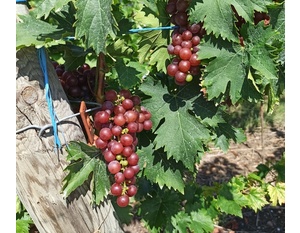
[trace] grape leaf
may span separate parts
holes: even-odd
[[[161,71],[165,73],[166,73],[166,63],[165,63],[170,57],[170,56],[167,51],[167,48],[164,46],[160,46],[153,50],[153,51],[151,54],[149,62],[149,65],[155,66],[156,64],[157,71]]]
[[[19,233],[28,233],[31,225],[32,223],[33,225],[33,221],[31,220],[17,219],[16,222],[16,232]]]
[[[273,5],[269,5],[268,10],[269,10],[268,14],[270,15],[270,24],[273,25],[274,29],[275,29],[279,32],[278,37],[278,39],[284,40],[285,39],[284,34],[285,36],[285,5],[283,1],[281,4],[275,3]]]
[[[262,12],[267,12],[267,5],[273,2],[270,0],[258,0],[260,1],[252,0],[203,0],[203,2],[198,2],[190,9],[189,16],[189,20],[196,23],[203,22],[203,26],[206,30],[207,34],[213,33],[217,37],[221,36],[223,40],[228,39],[226,40],[238,42],[238,36],[237,31],[234,24],[236,20],[230,5],[234,6],[239,15],[243,17],[246,22],[251,22],[253,25],[253,20],[254,10]]]
[[[16,24],[16,46],[17,50],[22,48],[23,47],[28,47],[34,45],[38,47],[42,47],[46,44],[45,39],[48,38],[54,38],[54,34],[56,33],[60,34],[61,30],[56,27],[58,26],[55,26],[41,20],[35,18],[31,15],[29,14],[27,15],[19,15],[19,18],[23,21]]]
[[[101,201],[103,201],[109,192],[111,184],[110,186],[110,183],[109,176],[107,175],[106,174],[107,169],[106,168],[107,166],[105,162],[101,160],[97,160],[97,162],[95,165],[91,182],[91,188],[93,196],[93,202],[99,205]]]
[[[190,228],[192,231],[193,232],[205,233],[206,232],[212,232],[214,228],[213,222],[211,218],[207,215],[207,211],[203,209],[198,210],[200,211],[195,212],[191,212],[191,219],[192,219],[191,223]]]
[[[146,72],[145,68],[143,66],[136,62],[130,62],[126,64],[124,62],[122,59],[117,59],[115,66],[116,71],[118,75],[118,78],[120,86],[126,89],[132,88],[133,87],[139,83],[140,83],[143,76]]]
[[[181,211],[176,214],[176,215],[171,217],[172,224],[175,230],[180,233],[186,233],[187,226],[190,224],[191,220],[190,216],[186,213],[182,211]]]
[[[255,10],[259,12],[267,12],[267,4],[269,4],[272,2],[268,0],[267,1],[263,0],[258,0],[260,1],[254,0],[230,0],[230,2],[234,7],[239,15],[240,16],[244,18],[246,22],[251,22],[253,25],[254,21],[254,17],[253,19],[254,11]]]
[[[275,186],[270,185],[269,184],[267,188],[269,196],[270,196],[271,204],[274,206],[278,205],[276,204],[283,205],[281,204],[285,203],[285,183],[278,182]]]
[[[93,197],[93,201],[98,205],[104,198],[107,195],[110,188],[110,183],[109,178],[107,174],[105,162],[97,158],[100,154],[99,150],[95,147],[93,147],[81,142],[75,142],[73,141],[69,144],[67,152],[68,152],[67,160],[72,162],[64,169],[69,172],[65,177],[63,181],[63,185],[62,190],[64,197],[68,197],[73,191],[87,181],[92,173],[91,180],[91,185],[90,185]]]
[[[85,62],[86,57],[90,51],[86,51],[81,47],[73,45],[66,45],[65,48],[63,57],[65,62],[64,61],[65,70],[75,70]]]
[[[167,160],[165,155],[157,152],[153,153],[152,149],[148,146],[143,148],[137,152],[140,157],[139,162],[139,166],[144,168],[143,174],[152,182],[157,183],[162,189],[164,185],[169,188],[173,188],[173,189],[178,191],[183,194],[184,192],[184,186],[183,178],[181,174],[178,169],[175,169],[176,167],[175,161]]]
[[[248,206],[256,212],[262,208],[264,206],[268,204],[269,204],[266,199],[265,196],[266,193],[265,192],[261,187],[250,187],[249,194],[246,196],[249,201],[249,202]]]
[[[270,56],[269,52],[265,46],[268,42],[270,40],[275,37],[275,33],[270,27],[264,28],[261,23],[256,27],[249,27],[247,34],[248,36],[247,41],[256,46],[249,46],[247,51],[250,57],[249,60],[251,68],[252,67],[264,78],[266,79],[265,83],[270,83],[271,79],[277,80],[277,72],[276,67],[273,60]]]
[[[241,208],[242,210],[241,206],[238,205],[235,200],[229,200],[222,196],[218,196],[217,202],[217,206],[219,207],[221,211],[227,214],[231,214],[240,217],[242,217],[242,213]]]
[[[232,186],[229,182],[228,184],[224,184],[218,195],[217,199],[215,200],[216,204],[220,209],[222,211],[226,213],[242,217],[242,207],[243,207],[249,204],[249,202],[247,198],[241,192],[241,191],[237,185],[233,183]]]
[[[93,48],[97,55],[101,52],[106,53],[106,39],[108,35],[114,37],[115,33],[116,23],[111,11],[112,0],[88,0],[90,1],[83,0],[79,0],[74,3],[77,8],[76,17],[77,21],[75,23],[76,29],[75,33],[75,37],[78,38],[84,37],[84,40],[87,48]]]
[[[133,51],[133,49],[128,46],[125,41],[125,40],[118,38],[114,43],[110,43],[107,47],[107,51],[111,56],[120,58],[123,57],[130,57],[132,55]]]
[[[172,157],[177,161],[181,161],[190,171],[194,171],[195,156],[198,151],[203,151],[203,143],[209,139],[210,137],[208,129],[196,118],[189,111],[192,107],[192,99],[188,99],[185,95],[184,89],[189,87],[187,86],[177,93],[169,93],[167,89],[159,84],[155,85],[145,81],[140,87],[141,91],[148,95],[153,97],[142,102],[149,111],[154,113],[152,117],[154,132],[157,135],[154,142],[156,149],[163,148],[167,153],[168,158]],[[164,122],[157,128],[162,119]]]
[[[151,228],[155,227],[158,228],[162,226],[171,220],[171,216],[176,214],[180,208],[180,200],[177,193],[176,192],[167,190],[168,191],[162,192],[164,191],[159,191],[157,195],[152,198],[145,199],[145,200],[141,202],[140,211],[140,213],[143,219],[144,220],[148,223]]]
[[[62,7],[70,2],[70,0],[40,0],[35,2],[37,3],[33,9],[33,13],[37,15],[35,16],[38,18],[44,17],[47,18],[52,10],[55,12],[58,11],[60,11]]]
[[[189,17],[189,21],[193,23],[203,22],[203,26],[206,30],[207,34],[213,33],[217,37],[221,36],[223,40],[228,39],[226,40],[233,41],[238,41],[238,37],[234,25],[234,20],[233,13],[231,7],[231,2],[228,0],[227,1],[221,0],[203,0],[203,3],[196,3],[193,9],[190,9]]]
[[[88,178],[90,174],[94,169],[96,164],[96,160],[95,159],[92,159],[88,160],[82,160],[75,162],[68,166],[67,166],[65,170],[70,172],[66,176],[63,181],[64,185],[63,186],[63,195],[65,198],[69,196],[71,192],[72,192],[77,188],[83,184]]]
[[[168,42],[166,38],[164,38],[161,31],[157,30],[153,30],[148,32],[140,33],[141,37],[141,40],[138,45],[139,45],[138,54],[140,64],[141,63],[145,63],[148,59],[150,65],[153,65],[157,64],[157,67],[158,71],[163,70],[161,71],[166,72],[166,66],[165,64],[166,60],[170,58],[170,57],[167,51],[167,46]]]
[[[208,101],[214,98],[218,98],[226,92],[227,88],[229,88],[229,93],[232,103],[234,104],[240,100],[241,96],[241,92],[243,85],[246,76],[244,63],[246,59],[245,53],[241,49],[237,51],[233,51],[232,52],[233,48],[225,49],[220,49],[216,48],[214,44],[209,41],[200,45],[200,50],[198,53],[200,59],[205,59],[214,56],[215,58],[206,66],[205,71],[204,79],[202,83],[203,87],[206,87]]]
[[[213,222],[210,216],[207,215],[207,211],[202,209],[199,209],[196,213],[196,211],[191,212],[189,216],[189,214],[182,211],[177,213],[175,216],[172,216],[172,223],[173,227],[177,230],[176,232],[182,233],[186,233],[188,228],[191,232],[197,232],[201,233],[212,232],[214,228]]]
[[[144,6],[143,11],[147,14],[145,15],[152,14],[156,17],[156,18],[158,21],[157,25],[153,25],[153,27],[158,26],[166,26],[170,24],[170,17],[167,13],[165,9],[166,9],[166,4],[168,3],[164,0],[150,0],[152,1],[147,0],[143,0],[140,2],[142,2]],[[168,32],[169,31],[165,31],[167,34]],[[163,32],[164,34],[164,30]]]

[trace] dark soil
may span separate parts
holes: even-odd
[[[219,150],[213,150],[205,155],[198,167],[199,172],[197,178],[197,182],[202,185],[210,185],[214,182],[223,182],[227,181],[236,175],[241,174],[245,175],[256,170],[256,166],[262,163],[276,161],[280,159],[285,151],[285,135],[284,126],[279,126],[275,127],[265,127],[263,131],[258,127],[255,131],[247,134],[247,141],[242,144],[232,144],[229,151],[226,154]],[[285,205],[280,206],[266,206],[261,210],[256,213],[250,209],[243,209],[243,219],[235,216],[224,216],[223,218],[213,232],[214,233],[281,233],[285,232]],[[124,226],[125,233],[149,233],[138,220],[134,220],[130,225]]]

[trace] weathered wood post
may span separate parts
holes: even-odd
[[[29,129],[16,134],[16,191],[18,196],[33,220],[40,233],[94,233],[98,232],[109,233],[122,233],[123,231],[116,217],[114,209],[110,201],[106,200],[100,206],[94,207],[91,206],[91,193],[87,186],[83,186],[78,190],[74,191],[68,199],[64,199],[61,193],[62,181],[65,176],[64,168],[66,167],[67,163],[65,159],[67,153],[63,149],[58,157],[54,150],[54,138],[52,133],[48,132],[40,138],[38,130],[34,129]],[[43,72],[40,66],[37,49],[33,47],[28,47],[17,51],[16,56],[16,131],[31,125],[43,126],[51,123],[50,116],[45,96]],[[51,62],[47,57],[48,77],[55,112],[58,118],[62,118],[73,114],[67,98],[57,77]],[[58,125],[58,135],[62,143],[74,140],[86,141],[84,134],[76,117],[68,119],[68,123]]]

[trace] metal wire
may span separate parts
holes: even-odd
[[[48,124],[43,126],[34,125],[30,125],[20,129],[16,131],[16,134],[18,134],[27,130],[32,129],[39,130],[39,137],[43,136],[46,130],[53,128],[53,126],[52,124]],[[65,122],[66,122],[66,120],[80,115],[79,111],[78,113],[73,114],[60,119],[57,121],[56,122],[57,125],[62,123]],[[99,105],[100,106],[89,109],[88,109],[85,111],[86,113],[91,112],[95,110],[97,110],[101,108],[101,107],[100,103]]]

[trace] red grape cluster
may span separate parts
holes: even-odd
[[[198,46],[202,37],[206,33],[201,23],[197,23],[189,24],[187,10],[190,0],[169,0],[166,6],[167,13],[171,15],[171,23],[179,27],[172,32],[171,43],[167,48],[168,53],[173,56],[171,63],[167,67],[167,74],[175,79],[175,83],[178,85],[183,85],[188,82],[192,81],[194,75],[198,75],[200,72],[200,65],[201,61],[198,59],[197,52],[200,48]]]
[[[62,64],[58,64],[57,62],[53,61],[53,65],[55,69],[57,75],[60,81],[65,92],[70,99],[91,100],[94,98],[92,91],[95,85],[96,66],[91,68],[88,64],[85,63],[77,68],[77,69],[73,71],[69,71],[65,70],[65,66]]]
[[[111,194],[117,197],[117,204],[121,207],[126,207],[129,203],[129,198],[133,196],[137,193],[137,188],[135,184],[136,180],[136,175],[140,170],[138,163],[139,157],[136,152],[136,148],[138,141],[136,134],[144,130],[150,130],[152,127],[151,114],[145,107],[140,105],[141,103],[140,97],[136,95],[132,95],[130,91],[124,89],[118,92],[112,89],[105,92],[105,100],[102,105],[101,110],[95,113],[93,119],[96,132],[95,146],[101,150],[105,161],[107,162],[107,166],[109,173],[113,175],[113,183],[110,190]]]

